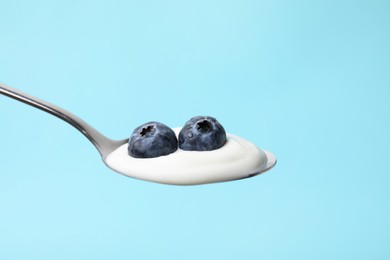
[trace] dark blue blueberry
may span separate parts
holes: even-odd
[[[179,134],[179,145],[180,149],[190,151],[208,151],[217,149],[221,147],[225,144],[226,140],[226,132],[222,126],[215,118],[207,116],[198,116],[190,119],[181,130]]]
[[[175,134],[173,130],[167,126],[161,123],[157,122],[148,122],[136,128],[133,132],[129,140],[128,147],[128,151],[129,155],[135,158],[152,158],[170,154],[176,151],[178,147],[178,142]]]

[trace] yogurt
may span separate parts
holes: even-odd
[[[179,185],[189,185],[202,184],[234,180],[249,177],[258,173],[269,167],[267,153],[248,141],[240,137],[231,134],[227,134],[227,141],[221,148],[210,151],[185,151],[180,149],[168,155],[154,158],[134,158],[128,155],[128,143],[121,146],[108,155],[106,159],[106,164],[112,169],[120,173],[130,177],[159,183]],[[176,135],[180,132],[180,128],[174,128]]]

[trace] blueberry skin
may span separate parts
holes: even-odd
[[[178,141],[175,134],[173,130],[164,124],[157,122],[152,121],[144,124],[136,128],[133,132],[129,140],[128,145],[128,154],[135,158],[153,158],[165,155],[167,155],[176,151],[178,147]]]
[[[209,116],[198,116],[192,118],[188,121],[186,123],[179,133],[179,145],[180,149],[190,151],[209,151],[217,149],[223,146],[227,140],[225,131],[221,124],[214,118]]]

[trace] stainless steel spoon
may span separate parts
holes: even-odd
[[[127,143],[129,139],[117,140],[113,140],[108,138],[92,127],[84,121],[75,115],[55,105],[30,95],[1,83],[0,84],[0,94],[2,94],[9,97],[49,113],[63,120],[71,125],[87,137],[90,142],[94,145],[99,152],[106,166],[115,171],[114,169],[107,164],[107,157],[121,146]],[[248,173],[245,177],[237,178],[240,179],[252,177],[271,169],[276,163],[276,159],[274,155],[269,152],[265,151],[267,156],[268,161],[266,165],[254,173]]]

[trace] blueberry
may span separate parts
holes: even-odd
[[[198,116],[190,119],[181,130],[179,134],[179,145],[180,149],[190,151],[208,151],[217,149],[221,147],[225,144],[226,140],[226,133],[224,129],[220,123],[214,118],[209,116]]]
[[[161,123],[157,122],[148,122],[136,128],[133,132],[129,140],[128,147],[128,151],[129,155],[135,158],[152,158],[170,154],[176,151],[178,147],[178,142],[175,134],[173,130],[167,126]]]

